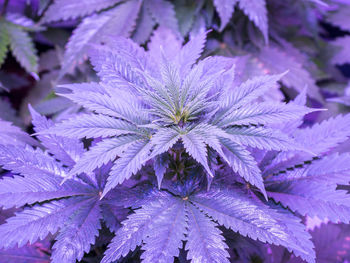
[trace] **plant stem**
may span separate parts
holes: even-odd
[[[4,16],[6,13],[9,2],[9,0],[5,0],[3,6],[3,8],[2,8],[0,16]]]

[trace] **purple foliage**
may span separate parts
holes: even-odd
[[[301,262],[350,262],[350,152],[349,76],[346,72],[350,57],[350,2],[346,0],[254,0],[90,0],[72,1],[64,0],[16,1],[0,0],[0,262],[38,263],[49,262],[59,263],[96,262],[106,263],[139,262],[147,263],[196,262],[292,263]],[[323,223],[312,229],[311,220]]]

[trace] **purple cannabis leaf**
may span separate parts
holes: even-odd
[[[222,1],[218,0],[214,0],[213,2],[219,15],[221,20],[220,31],[222,31],[226,26],[231,18],[233,14],[235,5],[236,5],[237,1],[226,0]]]
[[[268,20],[267,15],[266,4],[265,0],[258,0],[253,3],[253,2],[246,0],[239,0],[238,4],[240,8],[248,17],[261,31],[265,39],[266,43],[268,43]]]
[[[135,30],[132,35],[132,39],[137,43],[141,44],[145,43],[149,39],[156,24],[156,23],[153,18],[149,11],[144,4],[141,8],[140,14],[137,23]]]
[[[285,245],[289,250],[313,263],[314,252],[312,252],[312,244],[309,236],[302,225],[291,214],[287,215],[273,210],[264,205],[249,198],[237,189],[225,190],[214,187],[209,191],[183,197],[158,194],[158,198],[146,201],[136,213],[129,216],[127,220],[123,222],[123,227],[117,231],[102,261],[104,263],[111,262],[128,254],[129,250],[133,250],[140,244],[145,251],[141,257],[144,262],[152,262],[152,257],[169,257],[165,262],[169,261],[172,256],[177,256],[182,245],[181,240],[187,240],[186,250],[188,250],[188,258],[195,261],[200,259],[204,262],[216,261],[221,262],[228,262],[227,246],[224,242],[221,231],[217,227],[217,223],[249,237],[273,244]],[[246,207],[243,211],[241,206]]]
[[[53,155],[64,164],[70,166],[74,165],[75,163],[80,157],[83,154],[84,150],[82,143],[78,140],[72,139],[65,137],[61,137],[53,135],[39,135],[38,138],[41,142],[47,149]],[[33,120],[34,129],[36,133],[54,126],[54,123],[50,120],[46,119],[46,117],[42,116],[35,111],[30,105],[29,107]]]
[[[243,0],[226,0],[222,1],[218,0],[213,1],[221,20],[220,31],[222,31],[228,23],[232,16],[236,4],[237,2],[239,7],[248,17],[261,31],[264,37],[266,42],[268,42],[268,21],[267,15],[266,4],[265,0],[259,0],[254,2],[253,5],[251,1]]]
[[[24,146],[27,144],[33,145],[37,145],[37,142],[33,139],[25,132],[20,129],[20,128],[15,126],[10,123],[12,122],[5,121],[0,119],[0,142],[1,144],[5,144],[19,146]]]
[[[78,1],[59,0],[55,0],[53,4],[49,6],[48,10],[45,13],[43,20],[45,22],[49,22],[63,20],[74,19],[79,17],[83,17],[107,8],[117,4],[123,1],[119,0],[92,0],[84,1],[84,3]]]
[[[349,195],[343,190],[336,190],[338,185],[347,185],[350,181],[347,175],[349,168],[349,154],[333,154],[313,162],[309,165],[305,164],[305,168],[295,168],[295,170],[273,176],[267,179],[267,183],[268,195],[278,202],[292,210],[298,212],[303,215],[316,216],[321,219],[327,218],[335,223],[339,221],[347,223],[349,222],[350,209],[349,204]]]
[[[147,0],[149,1],[144,1],[145,8],[147,9],[157,24],[170,29],[179,37],[181,37],[179,30],[175,12],[173,5],[170,1],[162,0]]]
[[[311,161],[315,156],[321,156],[329,152],[341,143],[345,142],[350,136],[348,128],[350,124],[350,115],[346,115],[344,116],[340,115],[334,118],[331,118],[320,123],[317,123],[311,127],[303,129],[296,129],[290,133],[300,145],[301,143],[309,152],[289,151],[279,153],[275,157],[265,169],[264,174],[271,174],[280,172],[296,165],[302,164],[306,161]]]
[[[33,244],[39,239],[43,239],[49,234],[57,234],[51,257],[52,262],[74,262],[82,259],[84,253],[90,250],[91,245],[95,243],[95,239],[98,235],[102,220],[110,221],[109,207],[99,199],[106,181],[105,178],[110,166],[104,166],[88,174],[83,174],[74,180],[66,180],[62,185],[62,181],[66,176],[67,170],[66,166],[71,167],[84,151],[81,144],[78,140],[52,135],[38,135],[42,142],[56,158],[39,148],[35,149],[29,146],[15,145],[10,148],[4,145],[0,145],[0,163],[4,169],[11,170],[14,175],[2,177],[0,184],[1,207],[5,208],[28,206],[16,213],[15,217],[10,217],[5,224],[0,225],[0,247],[7,249],[15,246],[22,247],[28,243]],[[51,126],[51,122],[31,109],[36,130],[40,131]],[[123,206],[119,209],[123,212]],[[63,162],[58,161],[61,157]]]
[[[201,258],[206,258],[203,260],[208,262],[212,261],[225,262],[229,262],[228,260],[227,245],[223,242],[224,240],[222,233],[217,227],[215,223],[207,217],[199,210],[195,207],[191,205],[187,205],[188,225],[188,241],[185,248],[188,252],[188,259],[195,260]],[[214,246],[211,245],[214,243],[218,244]]]
[[[89,252],[91,245],[95,243],[95,237],[98,236],[101,226],[100,221],[102,218],[99,201],[91,200],[90,202],[80,206],[78,210],[66,221],[64,226],[61,228],[60,232],[56,238],[56,241],[53,247],[52,260],[51,262],[76,262],[76,260],[81,260],[85,252]]]

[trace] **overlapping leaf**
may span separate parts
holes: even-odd
[[[60,227],[62,227],[71,215],[76,209],[80,208],[84,199],[72,197],[72,198],[66,200],[54,201],[41,205],[36,205],[32,208],[27,208],[20,212],[14,217],[9,218],[6,223],[0,226],[0,234],[1,232],[0,245],[1,248],[10,248],[15,246],[16,244],[20,247],[24,245],[28,242],[32,244],[39,239],[43,239],[50,233],[55,234]]]
[[[316,161],[304,168],[297,168],[292,171],[288,171],[284,174],[273,176],[268,179],[268,195],[281,204],[303,215],[316,216],[322,219],[327,218],[334,222],[342,221],[348,224],[350,216],[350,208],[349,204],[350,196],[343,190],[336,190],[338,185],[347,185],[350,181],[347,175],[349,170],[349,154],[343,154],[341,155],[335,154]]]
[[[277,211],[249,198],[241,192],[216,189],[212,189],[208,192],[204,192],[182,198],[170,196],[159,196],[157,200],[149,200],[123,223],[123,227],[117,231],[116,235],[105,254],[102,263],[109,263],[126,255],[140,244],[144,251],[141,257],[144,262],[152,262],[154,255],[163,262],[167,262],[177,255],[182,245],[181,240],[187,240],[188,258],[194,262],[210,262],[214,261],[223,262],[229,262],[227,248],[221,232],[212,219],[218,222],[218,224],[231,229],[249,237],[273,244],[285,246],[296,255],[310,262],[314,262],[315,253],[309,235],[299,220],[291,214],[287,214],[277,209]]]
[[[221,189],[217,189],[205,194],[198,194],[190,199],[198,208],[218,222],[219,224],[238,232],[253,239],[257,239],[261,241],[284,246],[309,262],[314,262],[315,255],[312,249],[313,247],[308,234],[300,223],[290,214],[290,222],[278,218],[283,216],[270,209],[269,209],[261,203],[257,203],[236,191],[226,191]],[[298,228],[298,232],[293,232]]]
[[[50,22],[55,21],[72,19],[85,16],[109,7],[121,2],[121,0],[99,0],[77,1],[55,0],[53,4],[49,6],[48,10],[45,13],[43,20],[45,22]]]
[[[298,129],[292,132],[296,143],[303,146],[308,152],[291,151],[279,153],[265,169],[264,173],[267,174],[277,173],[295,165],[303,164],[304,161],[309,161],[316,155],[321,155],[326,153],[348,139],[349,135],[348,128],[350,124],[350,115],[346,115],[344,116],[340,115],[334,118],[331,118],[320,123],[316,123],[311,127],[303,129]]]
[[[53,252],[51,257],[53,262],[70,262],[74,263],[77,260],[81,260],[85,252],[89,252],[91,244],[95,244],[95,238],[98,234],[98,232],[101,227],[100,223],[101,215],[99,204],[97,200],[92,200],[92,202],[80,207],[78,211],[70,218],[65,222],[65,226],[61,230],[59,234],[56,238],[56,241],[53,247]]]
[[[102,13],[93,15],[84,19],[82,23],[77,27],[67,45],[63,63],[62,66],[62,74],[69,71],[75,63],[82,61],[82,59],[87,52],[89,44],[102,41],[103,36],[113,35],[122,36],[129,36],[134,26],[137,17],[138,11],[140,5],[138,0],[133,0],[121,4],[114,8]],[[132,17],[135,19],[130,19]]]

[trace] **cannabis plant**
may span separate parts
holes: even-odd
[[[35,253],[27,243],[42,246],[37,240],[51,240],[52,246],[45,252],[51,255],[51,262],[74,262],[88,259],[95,253],[95,262],[132,262],[137,259],[146,262],[234,262],[238,260],[252,260],[247,250],[254,246],[268,246],[270,255],[274,245],[286,248],[292,259],[301,259],[307,262],[316,262],[314,246],[302,219],[308,216],[349,224],[350,212],[348,189],[350,164],[350,154],[337,152],[337,146],[349,139],[350,115],[335,117],[309,127],[302,123],[304,115],[320,110],[306,107],[307,89],[289,103],[264,100],[262,96],[277,85],[289,72],[255,77],[237,85],[235,79],[236,59],[218,56],[201,58],[207,34],[203,32],[192,38],[183,46],[171,30],[159,26],[151,39],[147,51],[129,39],[121,37],[105,37],[103,43],[89,45],[90,60],[101,81],[97,82],[60,85],[59,94],[84,108],[73,117],[55,124],[31,109],[35,134],[40,143],[0,144],[0,164],[8,172],[0,182],[0,205],[4,208],[17,208],[17,213],[0,226],[0,247],[6,250],[21,246],[23,253]],[[239,238],[234,232],[242,236],[239,245],[232,240]],[[247,249],[238,248],[244,242],[248,243]],[[116,236],[110,240],[108,231]]]

